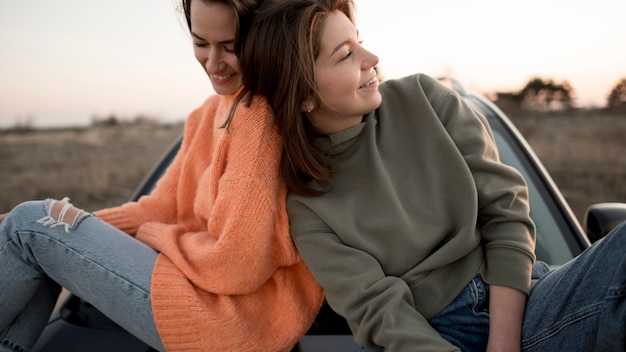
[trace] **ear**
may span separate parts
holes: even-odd
[[[303,112],[310,113],[313,109],[314,111],[315,106],[314,102],[310,99],[306,99],[302,104],[301,109]]]

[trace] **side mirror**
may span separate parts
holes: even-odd
[[[585,230],[588,237],[592,243],[602,238],[621,223],[626,220],[626,203],[600,203],[594,204],[587,208],[584,221],[583,221]]]

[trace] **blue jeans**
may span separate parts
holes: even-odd
[[[440,333],[442,337],[463,351],[483,351],[486,349],[489,330],[489,287],[480,277],[476,277],[465,287],[452,303],[451,303],[429,321],[432,327]],[[381,352],[381,350],[373,350],[362,347],[360,351],[367,352]]]
[[[533,268],[533,281],[525,313],[522,334],[522,351],[529,352],[560,351],[601,352],[626,351],[626,222],[571,261],[555,270],[550,271],[545,263],[537,262]],[[468,284],[452,303],[430,320],[431,324],[444,338],[464,351],[482,351],[486,349],[489,331],[488,302],[489,288],[478,276]],[[361,351],[378,351],[362,348]]]
[[[158,253],[154,250],[90,214],[73,207],[66,201],[28,201],[14,208],[0,225],[0,303],[0,351],[28,351],[33,347],[46,324],[60,292],[62,286],[90,303],[122,327],[156,349],[165,350],[156,329],[151,307],[150,292],[151,273]]]
[[[571,261],[546,275],[533,285],[527,304],[522,333],[522,350],[527,352],[546,351],[626,351],[626,222]]]

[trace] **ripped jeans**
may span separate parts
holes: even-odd
[[[14,208],[0,224],[0,351],[29,351],[33,347],[46,324],[53,309],[62,287],[89,302],[118,324],[157,350],[164,350],[155,326],[150,299],[150,287],[151,275],[157,255],[156,251],[92,215],[74,207],[65,199],[61,201],[50,200],[25,202]]]

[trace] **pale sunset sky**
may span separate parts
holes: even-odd
[[[139,114],[167,121],[181,121],[213,91],[200,66],[193,57],[191,43],[181,14],[177,12],[178,0],[118,0],[96,1],[74,0],[20,0],[0,2],[0,128],[27,122],[37,127],[81,125],[89,124],[93,116],[103,117],[111,114],[131,119]],[[562,83],[566,80],[574,87],[577,106],[603,106],[610,91],[626,73],[626,31],[624,25],[625,0],[530,0],[519,2],[488,0],[465,1],[459,0],[418,1],[414,0],[355,0],[357,7],[357,24],[366,47],[380,57],[380,68],[386,80],[422,71],[433,76],[449,75],[455,77],[469,89],[483,93],[498,91],[518,91],[534,76]]]

